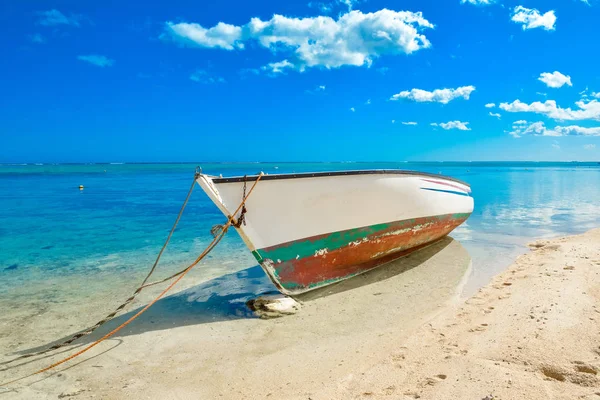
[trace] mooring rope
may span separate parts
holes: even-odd
[[[94,325],[85,329],[62,342],[49,347],[40,351],[24,354],[7,361],[0,362],[0,366],[10,364],[16,361],[37,356],[42,355],[48,352],[53,351],[66,346],[72,343],[76,340],[92,333],[100,327],[111,320],[122,310],[134,300],[143,289],[169,280],[183,272],[183,271],[158,281],[146,284],[149,279],[154,273],[163,253],[167,246],[178,224],[190,198],[200,173],[196,172],[188,193],[182,206],[165,242],[160,250],[152,267],[138,288],[134,291],[132,295],[127,299],[113,311]]]
[[[0,383],[0,387],[12,384],[32,376],[45,372],[58,366],[86,352],[100,343],[109,338],[133,321],[146,311],[169,291],[194,267],[208,254],[212,251],[225,235],[230,227],[236,224],[234,217],[241,209],[245,208],[245,203],[262,177],[260,173],[246,196],[245,191],[242,201],[233,214],[228,216],[227,224],[223,225],[223,229],[217,234],[201,254],[197,257],[195,261],[183,270],[165,279],[147,284],[143,284],[134,292],[134,296],[145,287],[160,283],[178,276],[178,278],[174,281],[155,298],[143,308],[119,326],[81,350],[63,359],[35,372],[4,383]],[[190,196],[193,184],[175,224],[176,225]],[[144,281],[145,283],[156,267],[157,261]],[[165,248],[175,227],[174,226],[164,246]],[[194,179],[194,184],[198,176],[198,172]],[[159,254],[158,259],[164,250],[164,247]],[[50,350],[50,348],[40,353],[41,354]]]

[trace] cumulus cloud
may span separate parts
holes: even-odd
[[[242,36],[242,27],[232,25],[220,22],[214,27],[207,29],[196,23],[177,23],[167,22],[165,31],[161,36],[162,40],[171,39],[183,45],[196,46],[210,48],[219,48],[227,50],[232,50],[236,48],[243,49]]]
[[[600,98],[600,92],[593,92],[592,91],[591,96],[596,98]]]
[[[82,19],[82,15],[72,14],[67,16],[58,10],[54,9],[50,9],[52,10],[38,12],[37,14],[39,18],[38,21],[39,25],[50,26],[69,25],[72,26],[79,27]]]
[[[470,124],[468,122],[454,121],[450,121],[446,123],[431,123],[432,126],[438,126],[446,130],[456,129],[466,131],[472,130],[466,125]]]
[[[461,4],[465,4],[466,3],[474,5],[490,5],[495,3],[497,1],[493,0],[461,0]]]
[[[76,58],[78,59],[100,67],[109,67],[114,65],[115,61],[106,57],[107,56],[99,55],[81,55]]]
[[[471,93],[477,89],[473,86],[465,86],[454,89],[437,89],[432,92],[416,88],[409,91],[403,91],[392,96],[390,100],[408,99],[417,102],[438,102],[444,104],[446,104],[455,99],[460,98],[468,100]]]
[[[513,130],[507,133],[517,138],[525,135],[558,137],[563,136],[600,136],[600,127],[592,127],[592,128],[573,125],[567,126],[557,126],[551,129],[547,128],[543,122],[535,122],[528,125],[526,124],[517,125],[513,124]]]
[[[556,16],[553,10],[547,12],[542,15],[537,9],[529,9],[522,6],[518,6],[513,9],[513,13],[511,19],[513,22],[522,24],[522,29],[525,30],[537,28],[542,28],[546,30],[554,30],[555,28]]]
[[[553,73],[546,72],[541,74],[538,80],[544,83],[551,88],[559,88],[565,85],[572,86],[571,77],[563,74],[558,71],[554,71]]]
[[[407,122],[402,122],[403,125],[411,126],[415,126],[419,124],[416,122],[409,121]]]
[[[273,75],[275,75],[283,73],[288,69],[294,69],[294,64],[293,64],[287,60],[285,60],[278,62],[270,63],[265,66],[261,67],[261,70],[266,71]]]
[[[291,18],[275,14],[270,20],[264,21],[258,18],[252,18],[248,24],[237,26],[219,22],[215,27],[207,28],[195,23],[179,23],[167,22],[161,39],[174,41],[182,45],[229,50],[243,49],[245,42],[254,41],[259,45],[274,52],[288,54],[286,61],[291,64],[295,70],[302,71],[310,67],[336,68],[347,65],[358,66],[370,66],[375,58],[383,55],[410,54],[421,49],[428,48],[432,45],[421,31],[435,27],[420,12],[396,11],[384,9],[371,13],[363,13],[357,10],[341,15],[336,19],[326,16],[320,16],[304,18]]]
[[[570,108],[562,108],[557,105],[556,101],[552,100],[547,100],[543,103],[538,101],[529,104],[516,100],[511,103],[502,103],[498,106],[503,110],[509,112],[527,112],[540,114],[556,120],[600,120],[600,102],[597,100],[585,101],[587,100],[580,100],[575,103],[578,109],[574,110]]]
[[[350,110],[351,112],[355,112],[355,108],[353,107],[351,107]]]
[[[501,118],[501,114],[497,113],[495,113],[489,112],[489,115],[495,117],[497,117],[499,119]]]
[[[223,83],[226,81],[221,77],[214,77],[209,74],[206,70],[199,69],[195,71],[190,75],[190,80],[200,83],[204,84]]]
[[[489,103],[484,106],[487,108],[494,108],[496,106],[495,103]]]

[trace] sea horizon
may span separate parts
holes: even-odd
[[[148,161],[125,161],[121,162],[117,161],[79,162],[11,162],[0,162],[0,166],[52,165],[115,165],[128,164],[155,165],[208,164],[307,164],[382,164],[405,163],[423,164],[438,163],[470,164],[474,163],[481,164],[539,164],[596,164],[600,163],[600,159],[584,161],[574,160],[568,161],[564,160],[560,161],[544,160],[489,160],[467,161],[446,160],[428,161],[410,160],[388,161],[384,160],[372,161],[345,161],[341,160],[335,161],[235,161],[166,161],[162,162]]]

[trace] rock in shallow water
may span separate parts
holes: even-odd
[[[301,305],[297,301],[290,297],[280,294],[268,295],[258,297],[258,298],[250,300],[245,304],[261,318],[266,319],[282,317],[282,316],[294,314],[301,309]]]

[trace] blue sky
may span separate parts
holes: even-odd
[[[2,53],[0,111],[0,162],[183,161],[568,160],[600,160],[600,42],[598,38],[599,0],[392,0],[329,0],[244,2],[240,1],[208,2],[173,0],[166,2],[91,2],[73,1],[3,1],[0,7]]]

